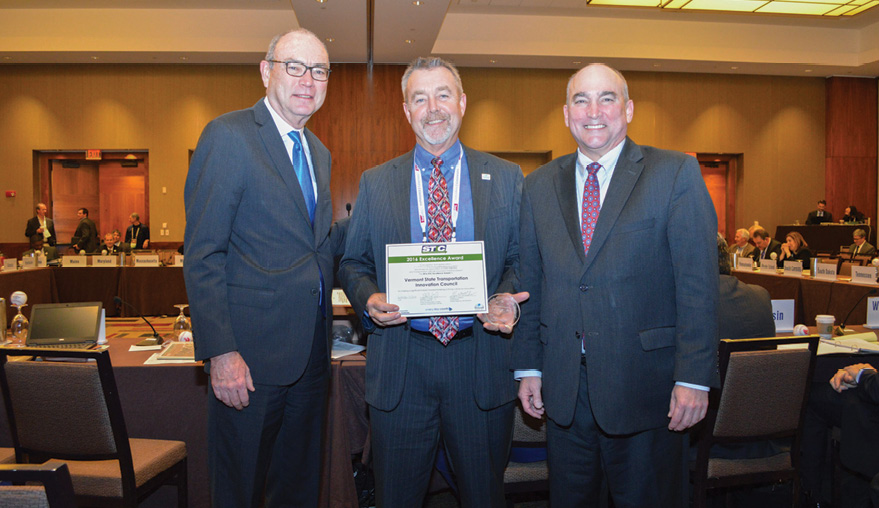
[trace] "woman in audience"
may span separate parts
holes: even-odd
[[[786,240],[782,247],[782,253],[778,259],[779,267],[783,267],[783,261],[801,260],[804,269],[808,269],[810,265],[810,260],[812,255],[805,240],[799,232],[793,231],[786,235]]]
[[[864,222],[865,218],[863,213],[859,212],[853,204],[845,208],[845,214],[841,221],[843,223],[855,224]]]

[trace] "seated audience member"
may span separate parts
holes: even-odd
[[[821,493],[822,481],[832,473],[826,452],[829,432],[834,427],[840,427],[840,461],[845,468],[865,477],[862,482],[848,482],[842,492],[842,506],[869,506],[868,481],[879,472],[879,377],[873,365],[863,363],[851,365],[837,371],[828,384],[821,383],[813,386],[805,417],[803,432],[801,469],[803,490],[808,493],[812,507],[818,503],[824,503],[827,496]]]
[[[845,214],[839,223],[852,224],[857,224],[865,222],[865,217],[863,213],[859,212],[853,204],[845,208]]]
[[[808,225],[816,225],[829,222],[833,222],[832,213],[826,210],[826,201],[822,199],[817,202],[817,209],[809,213],[806,223]]]
[[[77,215],[79,219],[79,223],[71,240],[71,248],[78,253],[92,253],[97,250],[99,241],[97,229],[95,223],[88,217],[89,213],[88,208],[81,208],[77,210]]]
[[[124,252],[128,252],[129,249],[120,243],[116,243],[113,233],[106,233],[103,238],[103,245],[101,249],[101,253],[112,254],[118,254]]]
[[[140,222],[139,214],[135,212],[130,215],[129,220],[131,225],[127,228],[125,236],[124,243],[129,246],[132,250],[145,249],[149,248],[150,238],[150,234],[149,227]]]
[[[853,233],[853,243],[849,248],[849,252],[853,260],[856,255],[869,255],[871,256],[876,255],[877,252],[875,247],[866,241],[866,232],[862,229],[856,229]]]
[[[771,259],[771,254],[774,253],[778,256],[780,256],[782,247],[780,242],[771,238],[768,232],[762,228],[757,228],[752,235],[756,248],[752,255],[755,260],[766,259]]]
[[[785,243],[781,245],[782,252],[778,259],[779,266],[783,266],[783,261],[791,261],[800,260],[804,269],[809,269],[812,255],[805,240],[799,232],[794,231],[787,234]]]
[[[56,240],[54,222],[52,219],[47,217],[47,206],[43,203],[38,203],[35,209],[36,215],[27,221],[25,235],[29,239],[35,234],[41,234],[44,238],[44,242],[50,246],[56,246]]]
[[[749,230],[742,228],[736,231],[733,245],[728,248],[728,254],[736,254],[740,257],[751,257],[755,249],[754,246],[749,243],[750,235]]]
[[[45,245],[44,236],[42,233],[36,233],[30,237],[30,245],[31,249],[26,251],[22,255],[22,257],[30,256],[36,252],[42,252],[48,262],[59,258],[56,247],[48,245]]]
[[[128,252],[131,248],[126,249],[123,244],[121,234],[118,229],[113,229],[112,233],[114,240],[114,246],[118,252]]]

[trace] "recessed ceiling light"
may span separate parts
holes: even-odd
[[[495,61],[497,60],[491,59],[490,58],[489,63],[493,64],[497,62]]]
[[[423,1],[421,0],[415,0],[411,3],[416,6],[421,6],[423,3]]]
[[[414,41],[410,39],[406,39],[404,42],[407,44],[412,44],[413,42]]]
[[[651,65],[655,68],[660,68],[662,64],[658,63],[655,63]]]
[[[92,56],[91,59],[93,60],[97,60],[101,57],[97,56]]]
[[[809,73],[813,72],[812,71],[812,69],[805,69],[804,72]]]
[[[582,61],[572,61],[572,65],[573,64],[577,65],[582,64]]]
[[[316,0],[318,4],[319,3],[322,4],[326,2],[328,0]]]
[[[188,57],[184,56],[180,56],[179,58],[181,61],[185,61],[188,60]]]
[[[10,56],[4,56],[3,59],[6,60],[11,60],[14,58]]]
[[[738,68],[738,66],[731,66],[730,69],[733,70],[737,70]]]
[[[325,40],[327,41],[325,42],[330,42],[330,43],[335,41],[335,39],[331,37],[327,37]]]

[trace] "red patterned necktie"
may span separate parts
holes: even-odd
[[[588,175],[584,186],[581,219],[581,234],[585,253],[588,254],[600,209],[600,192],[597,177],[597,172],[602,166],[598,163],[592,162],[586,168]]]
[[[427,238],[432,243],[450,242],[452,238],[451,209],[447,183],[440,169],[443,163],[441,159],[437,157],[431,160],[433,168],[428,185],[429,200],[428,205],[428,217]],[[430,317],[429,330],[443,345],[447,345],[457,332],[459,324],[457,317],[438,316],[440,317]]]

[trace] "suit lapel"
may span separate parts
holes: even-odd
[[[599,215],[589,252],[584,268],[584,272],[590,266],[606,240],[628,199],[643,170],[642,156],[639,146],[626,137],[625,144],[618,160],[602,206]]]
[[[474,240],[485,240],[486,224],[491,204],[491,180],[482,180],[482,173],[491,174],[491,169],[486,158],[480,153],[462,145],[465,151],[467,161],[472,198],[472,204],[474,219]]]
[[[563,161],[555,177],[555,187],[564,222],[575,251],[576,251],[581,262],[585,262],[582,234],[579,220],[577,199],[576,176],[577,152],[567,156],[569,160]]]
[[[324,151],[317,152],[316,148],[323,145],[309,129],[302,130],[307,138],[317,189],[317,200],[313,227],[316,244],[320,244],[320,239],[327,237],[332,220],[332,212],[330,186],[331,169],[329,161]],[[304,196],[302,200],[304,206]]]
[[[284,181],[294,202],[302,217],[311,228],[310,220],[305,200],[289,155],[286,151],[284,143],[281,139],[279,132],[264,102],[261,98],[253,108],[256,122],[259,126],[259,134],[276,170]]]
[[[392,176],[387,184],[391,187],[388,190],[390,213],[393,220],[390,243],[411,243],[410,192],[414,170],[414,149],[402,157],[392,168]]]

